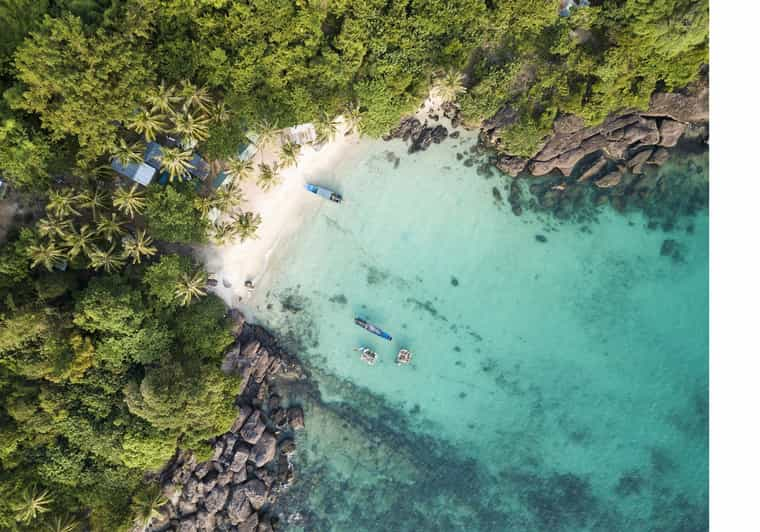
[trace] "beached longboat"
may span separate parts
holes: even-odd
[[[377,356],[376,352],[367,347],[363,346],[359,348],[355,348],[355,350],[361,352],[360,359],[370,365],[375,365],[377,360]]]
[[[341,195],[326,188],[312,184],[308,183],[304,186],[307,190],[319,196],[334,202],[337,203],[341,203],[343,199]]]
[[[387,340],[392,340],[392,336],[387,333],[378,327],[374,325],[359,317],[355,317],[354,320],[355,324],[370,332]]]
[[[410,351],[404,348],[399,351],[397,355],[397,360],[396,358],[397,365],[406,365],[410,363],[412,355]]]

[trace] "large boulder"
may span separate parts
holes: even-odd
[[[239,412],[238,416],[231,427],[229,432],[235,433],[239,432],[253,411],[252,407],[248,405],[244,405],[239,408]]]
[[[234,488],[229,502],[226,509],[231,523],[236,524],[241,523],[248,519],[252,515],[253,510],[248,499],[246,490],[242,485]]]
[[[266,427],[261,417],[261,413],[257,410],[247,420],[240,430],[240,436],[247,442],[253,445],[257,443],[261,437]]]
[[[665,119],[660,126],[660,137],[661,135],[660,145],[664,147],[674,147],[687,128],[687,124],[684,123]]]
[[[247,520],[243,522],[238,525],[238,532],[257,532],[259,521],[258,514],[254,513]]]
[[[247,445],[239,445],[237,450],[235,454],[229,467],[230,470],[236,473],[240,471],[244,468],[249,457],[250,451]]]
[[[215,532],[215,519],[214,514],[210,513],[206,511],[199,511],[195,517],[195,521],[196,529],[200,532]]]
[[[528,163],[527,159],[520,157],[504,155],[499,157],[496,163],[497,168],[504,173],[514,178],[524,171]]]
[[[261,509],[266,503],[268,495],[268,490],[266,485],[260,480],[256,478],[250,480],[238,488],[244,490],[251,505],[255,510]]]
[[[257,467],[261,467],[271,461],[275,457],[276,451],[276,438],[269,432],[265,430],[253,447],[251,455],[256,466]]]
[[[626,164],[633,174],[639,174],[643,173],[643,168],[644,164],[648,161],[654,152],[654,148],[647,148],[638,152],[629,159]]]
[[[225,505],[230,491],[228,486],[217,485],[205,498],[204,503],[207,510],[210,514],[214,514],[220,511]]]
[[[621,181],[623,176],[621,172],[617,171],[613,171],[593,183],[599,188],[611,188],[618,185]]]
[[[304,413],[301,407],[295,406],[297,407],[290,407],[287,412],[288,421],[290,425],[293,430],[299,430],[305,428],[304,419]]]
[[[691,95],[676,93],[655,93],[651,96],[650,101],[649,108],[646,114],[652,116],[665,116],[681,122],[706,122],[709,118],[709,92],[705,83],[704,87],[700,87]]]

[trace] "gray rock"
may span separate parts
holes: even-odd
[[[228,318],[232,324],[231,333],[236,337],[240,335],[242,331],[245,324],[245,318],[243,314],[237,309],[231,309],[228,313]]]
[[[660,137],[661,135],[660,145],[664,147],[674,147],[687,128],[687,124],[665,119],[660,126]]]
[[[290,407],[287,412],[288,421],[290,425],[293,430],[300,430],[305,427],[304,420],[304,413],[302,407]]]
[[[197,512],[197,506],[196,501],[192,501],[184,499],[180,499],[178,506],[178,512],[180,516],[185,516],[193,514]]]
[[[240,431],[240,436],[247,442],[253,445],[257,443],[261,437],[266,427],[264,423],[261,419],[261,415],[260,411],[255,411],[248,419],[242,427]]]
[[[248,499],[247,492],[244,485],[234,488],[229,502],[226,509],[231,523],[236,524],[243,522],[249,518],[253,512],[253,510]]]
[[[257,467],[261,467],[271,461],[275,457],[276,451],[276,439],[272,434],[267,431],[264,431],[261,436],[253,447],[251,456]]]
[[[227,486],[217,485],[207,496],[204,501],[205,507],[210,514],[214,514],[220,511],[225,505],[230,491]]]
[[[254,513],[247,520],[243,522],[238,525],[238,532],[257,532],[259,521],[258,514]]]
[[[232,479],[232,483],[236,485],[244,483],[248,480],[248,474],[247,467],[243,467],[242,469],[234,474]]]
[[[593,183],[599,188],[611,188],[617,185],[621,182],[622,178],[622,173],[618,171],[613,171]]]
[[[634,155],[627,161],[627,165],[631,170],[632,174],[639,174],[643,173],[643,166],[650,158],[654,151],[654,148],[647,148],[643,150],[638,152]]]
[[[250,359],[255,357],[259,351],[261,347],[260,342],[256,340],[252,340],[243,346],[240,351],[240,356],[246,358]]]
[[[229,467],[230,470],[236,473],[245,468],[246,461],[248,460],[250,452],[247,447],[239,447],[239,451],[236,451],[233,459]]]
[[[244,405],[239,408],[239,412],[238,416],[231,427],[229,432],[235,433],[239,432],[242,427],[245,423],[253,411],[252,407],[248,405]]]
[[[607,162],[606,158],[604,156],[600,156],[577,180],[581,182],[585,181],[594,177],[606,166]]]
[[[210,460],[202,463],[195,468],[194,475],[197,479],[202,480],[208,473],[212,467]]]
[[[263,507],[267,500],[268,492],[267,486],[259,479],[254,478],[254,479],[248,481],[237,489],[243,489],[252,507],[257,511]]]
[[[289,455],[296,451],[296,445],[294,440],[290,439],[286,439],[281,442],[279,446],[279,450],[282,454]]]
[[[196,520],[194,516],[190,516],[179,521],[178,526],[177,524],[176,532],[197,532],[198,529],[196,525]]]
[[[195,522],[198,532],[214,532],[215,528],[215,519],[214,514],[204,511],[199,511],[195,517]]]
[[[508,175],[515,177],[524,171],[529,161],[526,158],[504,155],[498,158],[496,165],[499,170]]]

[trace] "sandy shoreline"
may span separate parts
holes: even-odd
[[[304,184],[314,180],[318,185],[320,174],[324,174],[351,150],[361,143],[357,134],[345,135],[345,127],[341,122],[334,140],[324,145],[318,151],[309,145],[302,146],[297,165],[281,170],[279,184],[264,192],[257,186],[255,177],[240,184],[244,197],[240,209],[261,214],[262,222],[255,238],[223,245],[209,245],[197,251],[198,258],[206,265],[206,270],[219,281],[211,291],[220,297],[230,306],[245,309],[254,294],[243,285],[248,279],[254,283],[254,290],[260,287],[261,281],[279,246],[299,229],[302,223],[314,214],[324,200],[304,190]],[[257,163],[262,161],[269,164],[276,161],[280,146],[278,142],[253,157]]]
[[[284,242],[298,231],[304,221],[313,216],[325,200],[304,190],[304,184],[311,181],[320,184],[320,175],[328,174],[333,166],[363,143],[356,133],[346,134],[347,128],[341,117],[337,117],[339,125],[334,139],[317,150],[309,145],[303,145],[298,159],[298,165],[281,170],[279,184],[264,192],[256,184],[255,177],[240,184],[244,198],[240,209],[260,214],[263,219],[256,238],[224,245],[209,245],[197,251],[198,258],[205,264],[206,270],[218,280],[218,285],[210,290],[224,300],[227,305],[242,310],[250,320],[254,295],[266,288],[273,265],[282,259],[278,252]],[[423,123],[430,112],[440,110],[441,100],[431,93],[421,105],[415,114]],[[271,164],[277,161],[281,143],[278,141],[254,156],[255,161]],[[253,291],[246,288],[244,284],[248,279],[254,283]],[[328,186],[340,185],[331,181]],[[449,126],[448,120],[442,119]]]

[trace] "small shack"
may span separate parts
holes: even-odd
[[[155,168],[142,162],[138,163],[132,162],[124,166],[121,161],[115,158],[111,162],[111,166],[117,173],[134,181],[144,186],[148,186],[154,178],[156,172]]]

